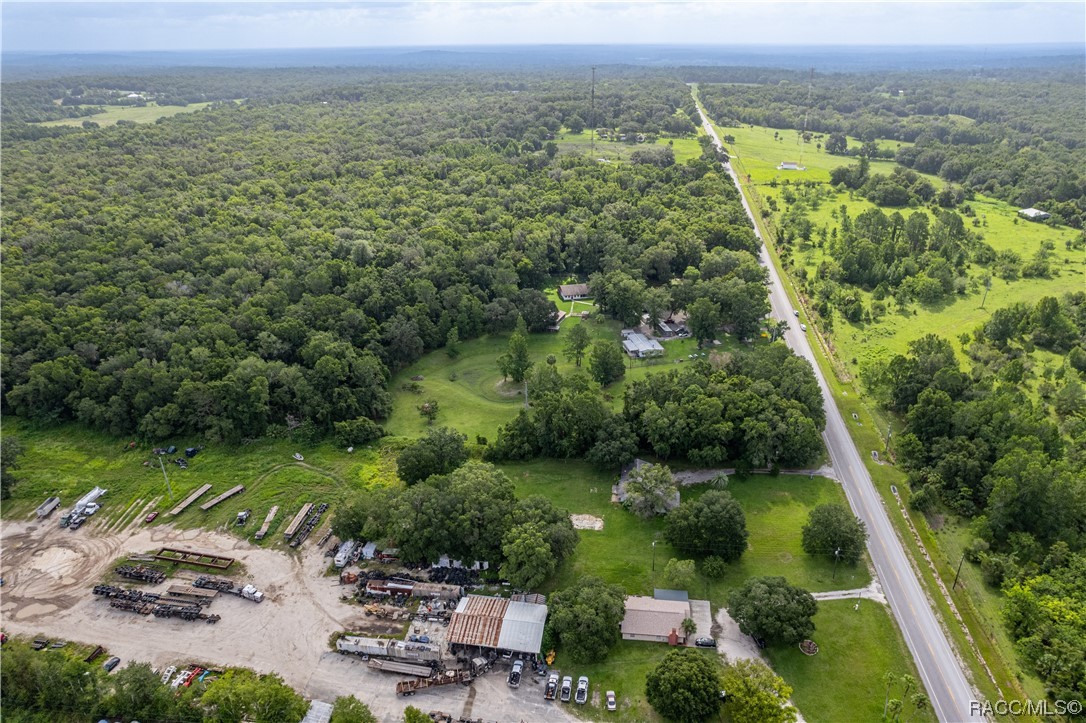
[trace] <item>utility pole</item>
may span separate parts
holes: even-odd
[[[804,139],[807,133],[809,113],[811,106],[811,102],[813,87],[814,68],[810,68],[810,76],[808,88],[807,105],[805,112],[803,130],[799,138],[800,151],[798,165],[802,168],[803,157],[804,153]]]
[[[965,557],[965,553],[963,552],[961,559],[957,568],[956,574],[954,580],[952,584],[952,590],[955,588],[959,578],[961,569],[964,562]]]
[[[596,67],[592,66],[591,102],[590,109],[590,118],[589,122],[591,126],[591,148],[594,155],[595,127],[596,127],[594,106],[595,100],[595,75]]]
[[[836,570],[839,557],[841,551],[839,547],[834,551],[835,561],[831,580],[835,580]]]
[[[163,461],[162,460],[162,455],[157,455],[160,462],[160,467],[162,470],[165,480],[170,500],[173,501],[172,489],[169,482],[167,474],[165,470]]]

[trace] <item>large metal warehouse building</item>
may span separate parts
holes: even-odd
[[[536,603],[475,595],[469,595],[460,600],[449,626],[447,638],[451,650],[454,654],[472,656],[489,652],[534,655],[539,654],[548,610],[546,605]]]

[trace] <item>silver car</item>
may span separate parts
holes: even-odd
[[[580,676],[578,680],[577,687],[574,699],[574,702],[578,704],[583,704],[587,703],[588,698],[589,680],[587,676]]]
[[[560,698],[561,702],[569,702],[571,698],[573,687],[573,681],[571,676],[565,676],[562,680],[560,691]]]

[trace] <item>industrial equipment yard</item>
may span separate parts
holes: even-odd
[[[4,594],[1,609],[6,632],[32,637],[41,633],[53,638],[104,646],[123,661],[144,661],[161,670],[173,665],[240,666],[277,674],[308,698],[332,702],[338,695],[356,694],[383,721],[401,721],[405,700],[396,695],[396,683],[406,677],[373,670],[359,657],[334,653],[329,643],[336,632],[356,631],[364,635],[401,633],[404,623],[367,616],[362,605],[340,600],[355,590],[326,573],[329,561],[314,539],[294,554],[259,547],[219,531],[177,530],[167,526],[144,527],[136,522],[117,532],[102,532],[92,527],[74,534],[48,520],[6,521],[2,529]],[[221,618],[213,626],[188,620],[142,615],[111,607],[103,596],[91,594],[95,585],[105,582],[132,588],[132,580],[113,579],[112,569],[128,555],[140,555],[166,546],[188,548],[235,559],[244,571],[234,579],[239,586],[251,582],[265,594],[261,605],[235,595],[219,594],[207,610]],[[455,717],[502,721],[552,721],[573,719],[561,707],[543,700],[541,681],[514,689],[506,685],[507,666],[500,666],[468,685],[451,685],[420,692],[409,701],[425,710],[441,710]],[[165,593],[171,585],[191,584],[201,573],[182,569],[169,579],[151,587],[137,583],[140,590]],[[439,623],[412,623],[412,630],[441,640],[446,629]]]

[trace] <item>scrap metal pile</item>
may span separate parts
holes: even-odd
[[[165,573],[158,568],[140,565],[123,565],[115,568],[114,572],[122,577],[138,581],[152,583],[156,584],[164,581],[166,577]]]

